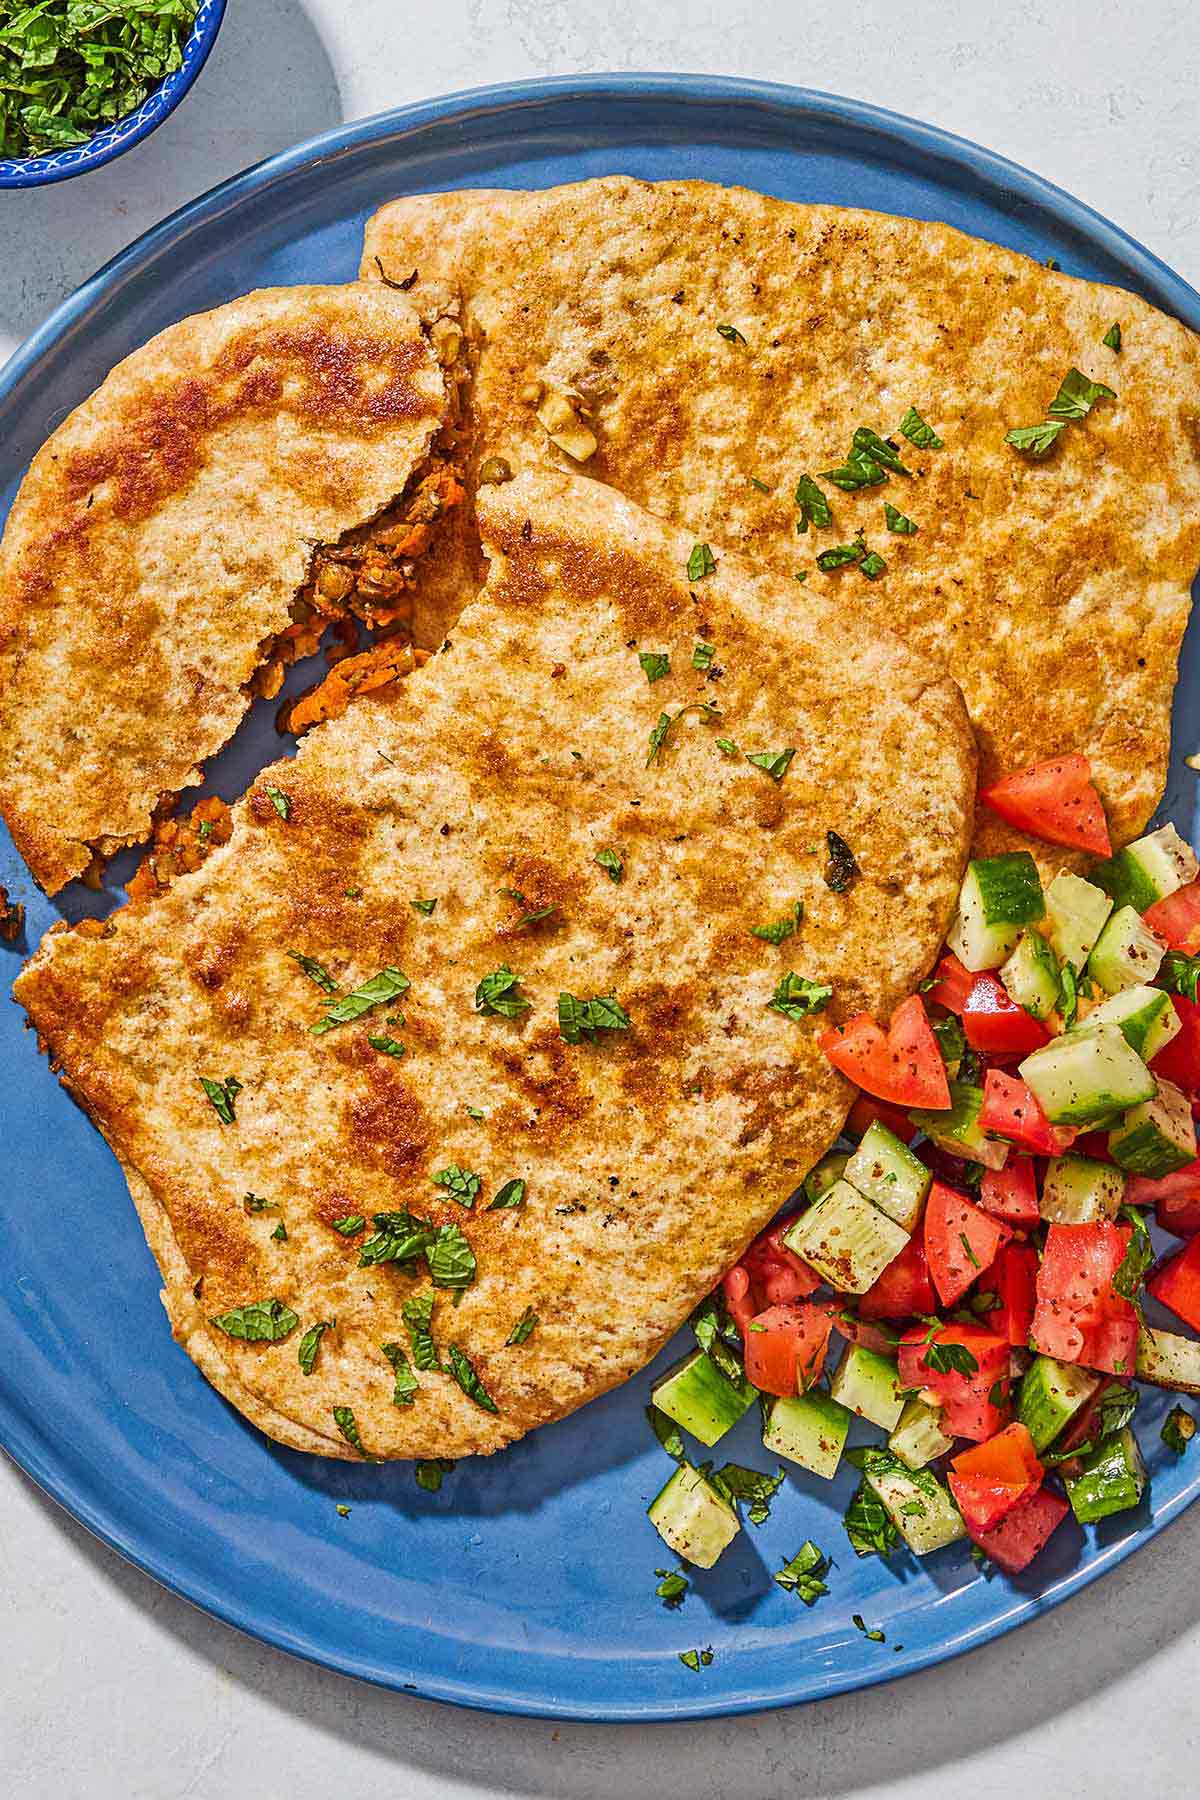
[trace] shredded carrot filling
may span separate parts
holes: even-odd
[[[200,867],[212,848],[229,841],[232,831],[232,820],[229,806],[215,795],[199,801],[187,817],[167,817],[156,822],[152,847],[127,885],[127,894],[132,901],[149,900],[164,892],[176,876]]]
[[[279,723],[280,729],[300,734],[321,721],[342,716],[352,701],[360,695],[391,684],[428,660],[429,653],[416,648],[407,637],[397,636],[380,641],[364,652],[341,660],[320,684],[282,709]]]

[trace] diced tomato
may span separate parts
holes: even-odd
[[[940,959],[935,970],[934,984],[926,996],[930,1003],[940,1005],[952,1012],[960,1015],[974,978],[957,957],[947,950]]]
[[[1128,1227],[1105,1222],[1082,1225],[1050,1225],[1037,1278],[1037,1302],[1030,1338],[1035,1348],[1062,1361],[1075,1362],[1121,1375],[1132,1371],[1135,1365],[1138,1323],[1133,1306],[1112,1288],[1112,1277],[1122,1261],[1131,1233]]]
[[[1074,1140],[1075,1134],[1071,1129],[1052,1126],[1032,1091],[1018,1078],[998,1069],[988,1068],[984,1080],[984,1097],[979,1117],[980,1128],[989,1135],[999,1137],[1035,1155],[1059,1156]]]
[[[994,1435],[1009,1421],[1010,1409],[1008,1394],[1010,1349],[1005,1339],[980,1325],[954,1323],[938,1328],[931,1342],[944,1347],[958,1346],[975,1366],[967,1372],[951,1367],[944,1370],[929,1367],[930,1341],[928,1328],[922,1325],[911,1328],[901,1339],[898,1356],[899,1375],[905,1387],[931,1392],[943,1408],[943,1424],[947,1434],[982,1441]]]
[[[839,1302],[829,1302],[828,1310],[832,1326],[846,1341],[885,1356],[895,1357],[899,1334],[882,1322],[878,1324],[861,1319],[850,1313],[845,1305]]]
[[[1163,1229],[1177,1236],[1188,1236],[1200,1230],[1200,1157],[1182,1169],[1158,1179],[1135,1175],[1127,1178],[1124,1197],[1127,1204],[1139,1206],[1155,1205],[1156,1223]]]
[[[1030,1497],[1020,1502],[995,1528],[981,1532],[968,1529],[973,1540],[996,1565],[1009,1574],[1021,1573],[1040,1551],[1071,1509],[1067,1500],[1059,1494],[1043,1487]]]
[[[851,1109],[845,1125],[846,1134],[860,1140],[873,1122],[878,1121],[907,1145],[915,1134],[915,1130],[905,1111],[900,1107],[860,1093]]]
[[[1172,995],[1172,1003],[1180,1022],[1181,1030],[1152,1060],[1150,1067],[1155,1076],[1169,1081],[1193,1096],[1200,1093],[1200,1006],[1180,995]]]
[[[1032,1497],[1039,1490],[1044,1472],[1026,1425],[1014,1421],[993,1437],[953,1457],[948,1482],[970,1534],[993,1529],[1022,1502]]]
[[[978,797],[1009,824],[1043,841],[1078,849],[1106,858],[1113,854],[1101,798],[1094,784],[1087,757],[1073,752],[1005,777],[981,790]]]
[[[932,1313],[938,1304],[930,1278],[924,1245],[919,1234],[913,1234],[900,1254],[889,1263],[875,1282],[858,1300],[858,1310],[865,1319],[908,1319]]]
[[[1035,1168],[1032,1158],[1025,1155],[1011,1156],[1001,1170],[986,1169],[982,1176],[978,1203],[983,1210],[1011,1227],[1020,1230],[1031,1230],[1039,1224],[1040,1216]]]
[[[1177,889],[1174,893],[1155,903],[1142,915],[1144,922],[1164,939],[1169,948],[1192,955],[1200,951],[1200,880]]]
[[[1035,1309],[1038,1256],[1032,1245],[1008,1243],[1002,1246],[980,1289],[994,1294],[1000,1304],[985,1315],[988,1327],[1005,1336],[1011,1346],[1026,1346]]]
[[[894,1012],[886,1036],[868,1013],[858,1014],[844,1024],[821,1034],[819,1045],[833,1066],[871,1095],[902,1107],[948,1109],[951,1101],[944,1065],[920,996],[914,995],[902,1002]]]
[[[722,1285],[726,1306],[744,1336],[750,1318],[772,1305],[789,1303],[806,1298],[820,1285],[820,1277],[797,1255],[781,1241],[792,1220],[785,1220],[763,1232],[752,1242],[736,1265],[724,1277]]]
[[[984,971],[975,975],[962,1010],[963,1030],[968,1043],[973,1049],[1001,1056],[1024,1056],[1048,1043],[1051,1035],[1046,1027],[1013,1001],[1000,981],[990,972]]]
[[[1147,1282],[1147,1288],[1150,1293],[1196,1331],[1200,1331],[1200,1237],[1193,1237],[1184,1249],[1168,1260]]]
[[[1071,1145],[1071,1149],[1074,1154],[1091,1159],[1112,1163],[1113,1159],[1108,1144],[1108,1133],[1104,1131],[1091,1131],[1080,1134]]]
[[[744,1334],[745,1370],[748,1379],[762,1391],[779,1396],[791,1396],[812,1385],[821,1374],[832,1324],[828,1309],[820,1304],[795,1303],[772,1306],[750,1321]]]
[[[990,1267],[1000,1247],[1010,1236],[1008,1229],[976,1206],[964,1195],[936,1179],[931,1186],[925,1209],[923,1235],[930,1276],[943,1306],[952,1306],[983,1271]]]

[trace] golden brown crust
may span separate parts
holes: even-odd
[[[542,192],[477,191],[405,198],[384,207],[368,224],[362,273],[375,277],[376,263],[419,270],[412,301],[449,280],[459,283],[478,362],[473,401],[477,459],[497,451],[559,462],[524,395],[532,378],[582,398],[599,445],[586,470],[646,506],[785,574],[807,567],[809,589],[822,588],[874,624],[889,626],[961,684],[976,726],[984,780],[1068,750],[1089,753],[1118,843],[1138,834],[1164,786],[1175,666],[1200,550],[1200,355],[1195,335],[1130,293],[1077,280],[938,224],[823,206],[801,206],[697,181],[651,184],[617,176]],[[842,462],[858,425],[893,434],[910,404],[945,438],[944,450],[924,453],[896,438],[915,477],[845,495],[824,483],[834,507],[833,529],[796,538],[795,480]],[[1117,389],[1042,462],[1030,462],[1003,442],[1008,427],[1038,422],[1072,364]],[[890,566],[880,581],[813,569],[815,552],[862,529]],[[989,853],[1021,839],[981,808],[977,847]],[[882,517],[885,498],[919,522],[917,537],[889,536]],[[1120,355],[1100,342],[1114,318],[1124,324]],[[744,346],[720,337],[722,323],[743,333]]]
[[[47,938],[17,983],[18,997],[123,1163],[159,1264],[175,1335],[231,1402],[281,1442],[344,1456],[331,1408],[350,1404],[372,1455],[486,1453],[620,1382],[649,1358],[797,1184],[837,1131],[850,1091],[815,1048],[820,1020],[796,1024],[766,1005],[787,968],[834,984],[830,1019],[866,1006],[885,1014],[927,969],[943,937],[970,836],[974,751],[958,691],[886,635],[847,630],[837,602],[803,596],[717,550],[717,572],[690,588],[683,572],[691,542],[598,484],[524,477],[480,499],[490,585],[455,628],[453,647],[391,691],[318,728],[235,808],[233,836],[152,904],[115,914],[107,937],[60,931]],[[434,1337],[465,1349],[501,1410],[484,1413],[446,1375],[424,1374],[414,1406],[395,1408],[383,1342],[407,1342],[399,1306],[428,1283],[391,1265],[363,1269],[336,1219],[404,1207],[467,1231],[479,1272],[458,1310],[440,1295]],[[394,963],[411,979],[400,1026],[384,1011],[314,1037],[325,1001],[286,952],[316,956],[344,989]],[[295,1307],[303,1327],[334,1317],[311,1378],[300,1374],[295,1345],[238,1344],[207,1323],[226,1308],[274,1296]],[[617,994],[632,1027],[568,1046],[556,1027],[556,995]],[[481,1015],[472,1004],[477,982],[507,961],[533,1006],[521,1020]],[[855,848],[863,877],[843,896],[824,886],[824,832],[833,827]],[[715,746],[725,730],[746,749],[797,749],[782,783]],[[464,1213],[429,1177],[454,1162],[484,1177],[476,1210]],[[647,769],[649,734],[661,711],[717,702],[722,723],[688,712]],[[234,1125],[222,1124],[201,1093],[200,1075],[241,1080]],[[748,931],[799,901],[807,908],[801,933],[776,948]],[[522,1210],[484,1210],[504,1180],[528,1181]],[[669,650],[672,672],[650,687],[637,648]],[[690,667],[700,633],[718,649],[715,680]],[[523,1346],[504,1341],[527,1305],[542,1321]],[[619,885],[593,859],[609,844],[625,858]],[[408,1046],[398,1061],[367,1041],[385,1030]],[[281,1211],[248,1215],[245,1192],[276,1201]],[[285,819],[265,792],[268,782],[289,796]],[[415,898],[437,898],[430,918],[411,908]]]
[[[290,607],[316,545],[377,514],[401,489],[428,447],[445,408],[443,378],[410,304],[381,285],[262,290],[169,328],[120,364],[42,447],[22,485],[0,544],[0,807],[31,870],[51,893],[87,868],[94,844],[104,850],[145,837],[158,800],[199,781],[198,765],[229,738],[248,705],[247,687],[270,641],[290,624]]]

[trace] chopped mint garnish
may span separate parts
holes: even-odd
[[[1071,368],[1063,379],[1058,392],[1048,409],[1048,418],[1075,421],[1085,418],[1098,400],[1102,398],[1116,398],[1115,392],[1104,383],[1091,381],[1076,368]]]
[[[387,1034],[368,1034],[367,1041],[370,1047],[378,1052],[398,1059],[406,1053],[406,1047],[402,1042]]]
[[[869,456],[853,451],[844,464],[819,472],[822,478],[830,481],[841,490],[851,492],[886,482],[888,477],[883,467]]]
[[[434,1184],[444,1188],[455,1201],[466,1210],[472,1210],[480,1189],[481,1179],[479,1175],[453,1164],[432,1174],[431,1179]]]
[[[927,1342],[921,1366],[933,1373],[945,1373],[954,1372],[967,1376],[978,1372],[979,1364],[973,1353],[964,1345],[954,1342],[937,1342],[931,1337]],[[936,1323],[932,1330],[941,1329]]]
[[[768,1007],[797,1022],[823,1010],[832,996],[832,986],[813,982],[789,970],[780,979]]]
[[[655,1589],[655,1595],[661,1599],[669,1609],[678,1609],[691,1584],[681,1571],[672,1571],[656,1568],[654,1572],[660,1579]]]
[[[1161,1439],[1167,1447],[1177,1455],[1182,1455],[1196,1433],[1197,1422],[1194,1416],[1177,1404],[1169,1412],[1161,1428]]]
[[[364,1215],[352,1214],[347,1214],[334,1221],[333,1228],[344,1237],[351,1237],[359,1234],[365,1227],[366,1221]]]
[[[242,1091],[243,1084],[235,1077],[231,1076],[222,1082],[206,1077],[200,1077],[200,1082],[206,1096],[223,1123],[230,1124],[235,1123],[234,1103],[238,1094]]]
[[[497,1414],[499,1409],[477,1374],[471,1361],[457,1344],[451,1343],[449,1351],[449,1370],[466,1396],[487,1412]]]
[[[854,432],[852,442],[852,456],[866,459],[888,470],[905,475],[910,474],[893,445],[869,428],[859,427]]]
[[[435,1286],[462,1291],[475,1279],[477,1263],[470,1245],[456,1223],[439,1226],[425,1253],[431,1279]]]
[[[712,665],[715,652],[714,646],[698,642],[693,646],[692,661],[692,669],[703,670],[708,670]]]
[[[556,904],[551,904],[538,908],[531,908],[530,904],[523,893],[515,889],[506,887],[498,890],[506,897],[514,901],[521,910],[522,915],[511,929],[519,930],[528,925],[538,922],[559,910]]]
[[[718,324],[716,329],[721,337],[728,342],[742,345],[746,345],[747,341],[743,334],[735,327],[729,324]]]
[[[639,662],[648,682],[652,684],[667,675],[670,670],[670,658],[667,652],[639,652]]]
[[[240,1341],[277,1343],[286,1339],[299,1323],[298,1315],[276,1298],[263,1302],[252,1302],[211,1318],[209,1322],[232,1338]]]
[[[332,1415],[339,1430],[347,1442],[365,1459],[369,1456],[363,1444],[353,1409],[348,1406],[342,1405],[332,1408]]]
[[[266,786],[265,791],[277,813],[285,821],[290,818],[291,801],[290,797],[285,791],[273,786]]]
[[[888,502],[885,506],[885,519],[888,531],[900,535],[915,535],[919,528],[914,521]]]
[[[298,1362],[303,1374],[307,1377],[313,1374],[322,1338],[326,1331],[334,1326],[335,1320],[320,1321],[308,1329],[300,1340],[298,1348]]]
[[[852,1623],[869,1641],[881,1643],[887,1642],[884,1632],[878,1629],[868,1629],[861,1615],[856,1613],[852,1617]]]
[[[437,897],[429,899],[414,899],[410,901],[410,906],[419,914],[425,917],[432,916],[438,904]]]
[[[326,968],[317,960],[294,950],[289,950],[286,954],[294,961],[313,982],[327,994],[336,995],[339,987]]]
[[[341,1024],[355,1020],[379,1005],[388,1003],[404,994],[412,984],[398,968],[387,964],[378,973],[334,1003],[328,1010],[324,1018],[308,1028],[312,1034],[319,1035]]]
[[[1122,347],[1122,328],[1120,322],[1113,322],[1100,340],[1104,346],[1116,351],[1120,351]]]
[[[710,719],[716,719],[722,716],[719,708],[709,703],[694,702],[682,707],[674,714],[663,711],[656,725],[652,728],[649,739],[649,750],[645,766],[650,767],[657,761],[660,751],[668,736],[677,722],[689,713],[698,712]]]
[[[572,1045],[580,1043],[584,1037],[593,1043],[599,1030],[625,1030],[630,1028],[630,1020],[614,997],[601,995],[583,1001],[568,993],[560,993],[558,1000],[558,1019],[560,1035],[565,1042]]]
[[[899,1533],[887,1512],[864,1478],[860,1483],[844,1516],[843,1524],[851,1545],[857,1555],[861,1557],[873,1554],[886,1558],[893,1552],[899,1540]]]
[[[613,884],[620,884],[623,874],[623,859],[615,849],[606,846],[593,859],[595,863],[605,870]]]
[[[900,432],[919,449],[939,449],[944,447],[944,442],[930,426],[925,423],[915,408],[911,406],[906,410],[900,424]]]
[[[359,1267],[373,1266],[387,1262],[412,1263],[426,1252],[433,1237],[433,1227],[430,1221],[403,1210],[373,1214],[374,1233],[360,1248]]]
[[[715,1480],[734,1500],[747,1502],[749,1521],[755,1525],[762,1524],[769,1517],[770,1500],[783,1482],[785,1472],[781,1467],[774,1476],[734,1463],[726,1463],[716,1473]]]
[[[519,1346],[527,1340],[540,1321],[532,1306],[526,1306],[522,1314],[513,1326],[506,1341],[506,1346]]]
[[[1005,441],[1021,452],[1039,460],[1049,454],[1059,435],[1066,427],[1066,419],[1044,421],[1039,425],[1014,428],[1005,433]]]
[[[489,1212],[496,1210],[516,1209],[524,1205],[526,1191],[526,1181],[521,1178],[512,1178],[501,1186],[485,1210]]]
[[[805,1605],[811,1607],[821,1597],[830,1591],[823,1577],[830,1571],[830,1559],[810,1540],[806,1540],[796,1555],[774,1574],[773,1580],[786,1591],[795,1592]]]
[[[402,1305],[401,1316],[409,1336],[416,1368],[421,1371],[442,1371],[442,1364],[431,1332],[431,1322],[435,1299],[431,1294],[411,1295]],[[383,1353],[388,1354],[386,1345]]]
[[[846,892],[861,872],[853,853],[847,843],[836,831],[828,830],[826,836],[828,860],[824,874],[825,885],[834,893]]]
[[[723,738],[719,738],[715,740],[717,746],[726,756],[737,757],[741,754],[738,746],[730,740]]]
[[[702,1650],[693,1649],[679,1653],[679,1660],[687,1667],[694,1672],[699,1672],[700,1668],[710,1666],[713,1661],[713,1651],[710,1647]]]
[[[820,553],[816,560],[818,569],[828,572],[862,561],[866,554],[865,546],[861,541],[832,547]]]
[[[859,565],[861,573],[869,579],[874,580],[886,573],[887,563],[878,553],[871,551],[863,557]]]
[[[686,572],[689,581],[696,582],[716,571],[716,562],[710,546],[706,543],[696,543],[689,556]]]
[[[282,1242],[288,1241],[288,1234],[284,1223],[281,1219],[269,1236],[275,1241]]]
[[[278,1203],[270,1201],[249,1191],[243,1198],[243,1208],[247,1214],[256,1215],[265,1211],[278,1210]]]
[[[411,1405],[419,1386],[403,1348],[396,1341],[381,1344],[382,1353],[392,1366],[394,1378],[393,1404],[398,1407]]]
[[[749,482],[759,491],[764,494],[770,494],[772,491],[768,485],[756,476],[750,475],[748,478]]]
[[[486,1015],[497,1015],[509,1018],[517,1018],[531,1009],[532,1003],[517,992],[521,977],[510,969],[507,964],[502,964],[498,969],[485,976],[476,987],[474,999],[475,1010]]]
[[[763,770],[778,784],[783,779],[796,753],[795,748],[792,747],[777,751],[767,751],[748,753],[746,759],[750,764]]]
[[[826,528],[832,523],[832,513],[828,500],[816,482],[810,475],[804,474],[799,479],[795,492],[795,502],[801,513],[796,525],[799,533],[806,533],[811,523],[814,528]]]
[[[1200,956],[1189,956],[1180,952],[1168,951],[1163,958],[1157,977],[1158,985],[1169,992],[1178,994],[1194,1003],[1198,1001],[1198,987],[1200,983]]]
[[[444,1476],[454,1470],[455,1466],[454,1460],[443,1458],[417,1460],[414,1469],[414,1476],[418,1486],[427,1492],[436,1493],[441,1489]]]
[[[802,901],[795,901],[791,912],[780,919],[764,925],[750,927],[751,934],[773,945],[778,946],[795,933],[804,916],[804,906]]]

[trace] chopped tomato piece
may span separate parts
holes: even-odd
[[[1005,1339],[981,1325],[951,1324],[938,1328],[931,1337],[926,1325],[915,1326],[903,1335],[898,1352],[899,1375],[905,1387],[930,1392],[943,1408],[943,1425],[947,1434],[982,1441],[994,1435],[1009,1421],[1009,1346]]]
[[[872,1123],[878,1120],[904,1143],[908,1143],[916,1133],[905,1111],[900,1107],[881,1100],[860,1094],[851,1108],[845,1127],[847,1134],[860,1140]]]
[[[971,1535],[995,1528],[1015,1507],[1038,1491],[1044,1472],[1026,1425],[1014,1421],[992,1438],[956,1455],[952,1460],[949,1485]]]
[[[1183,1250],[1172,1257],[1147,1282],[1147,1290],[1194,1330],[1200,1331],[1200,1238],[1193,1237]]]
[[[938,1304],[930,1278],[925,1250],[920,1235],[914,1234],[896,1258],[888,1264],[872,1286],[858,1300],[858,1310],[865,1319],[908,1319],[932,1313]]]
[[[976,1050],[1003,1056],[1024,1056],[1048,1043],[1051,1035],[1047,1028],[1012,1000],[1001,982],[992,974],[985,971],[974,976],[962,1010],[963,1031],[969,1045]]]
[[[898,1333],[882,1322],[877,1324],[860,1318],[849,1312],[845,1304],[838,1302],[828,1302],[827,1307],[832,1326],[846,1341],[885,1356],[894,1357],[897,1349]]]
[[[1062,1361],[1075,1362],[1117,1374],[1131,1373],[1135,1365],[1138,1322],[1133,1306],[1112,1288],[1112,1279],[1123,1258],[1131,1233],[1128,1227],[1105,1222],[1082,1225],[1050,1225],[1037,1278],[1037,1304],[1029,1338],[1035,1348]]]
[[[1113,1159],[1108,1146],[1108,1133],[1104,1131],[1091,1131],[1080,1134],[1070,1146],[1074,1154],[1092,1159],[1111,1163]]]
[[[935,1179],[930,1189],[924,1216],[924,1245],[931,1278],[943,1306],[952,1306],[980,1274],[992,1264],[1000,1247],[1011,1236],[1007,1229],[953,1188]]]
[[[998,1525],[986,1531],[968,1530],[973,1540],[996,1565],[1009,1574],[1021,1573],[1040,1551],[1071,1509],[1067,1500],[1059,1494],[1043,1487],[1030,1497],[1021,1501]]]
[[[771,1306],[808,1298],[820,1284],[820,1277],[797,1255],[782,1242],[782,1235],[792,1221],[786,1220],[762,1232],[749,1246],[737,1264],[725,1275],[722,1286],[727,1307],[744,1336],[749,1320]]]
[[[1041,840],[1089,852],[1107,858],[1113,853],[1101,799],[1092,779],[1090,764],[1085,756],[1073,752],[1007,776],[980,791],[980,799],[1007,822]]]
[[[1002,1246],[981,1288],[994,1294],[999,1304],[984,1316],[989,1327],[1005,1337],[1011,1346],[1026,1346],[1035,1310],[1038,1255],[1032,1245],[1009,1243]]]
[[[1032,1091],[1019,1078],[990,1067],[984,1077],[984,1097],[979,1117],[980,1128],[988,1135],[1001,1138],[1034,1155],[1059,1156],[1073,1142],[1075,1134],[1071,1129],[1052,1126]]]
[[[974,977],[952,952],[946,951],[940,959],[935,971],[934,983],[927,996],[929,1003],[941,1005],[951,1012],[960,1014],[973,982]]]
[[[978,1203],[983,1210],[1011,1227],[1020,1230],[1031,1230],[1039,1224],[1040,1216],[1035,1166],[1032,1158],[1026,1155],[1011,1155],[1001,1170],[986,1169],[982,1176]]]
[[[796,1303],[772,1306],[750,1320],[744,1335],[746,1377],[762,1391],[779,1396],[792,1396],[813,1384],[821,1374],[832,1324],[828,1309],[824,1305]]]
[[[830,1062],[865,1092],[901,1107],[949,1109],[951,1101],[944,1065],[920,996],[911,996],[896,1007],[886,1035],[868,1013],[863,1013],[822,1034],[818,1043]]]
[[[1142,1176],[1127,1177],[1124,1197],[1127,1204],[1141,1206],[1154,1205],[1156,1209],[1156,1223],[1163,1229],[1177,1236],[1188,1236],[1200,1230],[1200,1157],[1182,1169],[1157,1180]]]
[[[1152,1060],[1150,1067],[1155,1076],[1169,1081],[1191,1095],[1200,1094],[1200,1006],[1181,995],[1172,995],[1171,999],[1181,1027],[1178,1033]]]
[[[1200,880],[1180,888],[1170,895],[1152,905],[1142,916],[1145,923],[1165,940],[1169,948],[1192,955],[1200,952]]]

